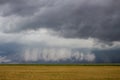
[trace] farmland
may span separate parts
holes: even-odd
[[[120,66],[116,66],[108,65],[110,66],[100,65],[102,66],[94,65],[89,66],[87,65],[61,65],[63,66],[57,65],[0,65],[0,80],[120,80]]]

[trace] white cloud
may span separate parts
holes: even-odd
[[[103,50],[106,49],[119,48],[120,44],[120,42],[113,42],[113,45],[108,45],[104,43],[100,42],[102,43],[96,41],[95,39],[90,38],[86,39],[74,38],[66,38],[51,34],[55,32],[53,32],[50,30],[45,28],[41,28],[41,29],[34,31],[36,30],[29,30],[24,32],[18,33],[6,33],[0,32],[0,42],[3,43],[11,42],[15,42],[26,45],[32,46],[34,47],[37,43],[37,47],[38,45],[41,46],[40,44],[44,45],[45,46],[56,47],[71,48],[82,48],[95,49],[99,49]]]
[[[94,53],[88,52],[79,52],[81,51],[72,52],[71,48],[72,49],[87,49],[91,50],[94,49],[98,49],[102,50],[107,49],[120,48],[119,33],[119,27],[115,25],[117,24],[118,26],[119,22],[119,5],[118,7],[119,1],[112,3],[110,3],[114,1],[112,0],[39,0],[33,1],[35,0],[29,0],[29,2],[24,0],[4,0],[0,5],[0,44],[4,45],[4,43],[11,43],[14,45],[15,43],[20,44],[24,44],[21,46],[25,49],[22,55],[25,61],[35,61],[39,60],[52,61],[66,60],[69,59],[74,58],[79,61],[85,61],[83,60],[90,61],[94,61],[95,57]],[[109,41],[114,44],[112,45],[108,45],[107,42],[98,42],[94,39]],[[8,57],[0,57],[1,62],[10,61],[6,59]],[[40,48],[42,47],[46,47],[47,48],[42,49]],[[14,51],[11,46],[11,51]],[[108,30],[103,29],[106,27]],[[105,26],[109,26],[109,29]],[[51,47],[50,50],[48,47]],[[16,53],[11,53],[14,54]]]
[[[8,60],[6,56],[0,56],[0,63],[7,63],[12,61],[9,59]]]
[[[49,32],[49,30],[45,29],[40,29],[36,31],[32,31],[26,32],[24,33],[20,40],[21,42],[22,43],[27,44],[25,43],[31,44],[31,42],[36,43],[36,42],[40,43],[44,42],[46,45],[56,47],[63,47],[78,48],[92,48],[94,44],[94,39],[91,38],[87,39],[74,39],[70,38],[72,39],[68,38],[69,39],[61,37],[53,35],[52,36]]]
[[[72,58],[77,61],[84,61],[91,62],[95,60],[95,55],[93,53],[87,52],[73,51],[72,49],[64,48],[27,48],[29,49],[25,49],[21,55],[20,53],[20,55],[22,59],[23,60],[27,62],[30,61],[37,61],[41,60],[46,61],[58,61],[62,60],[63,61],[67,60],[71,60]]]

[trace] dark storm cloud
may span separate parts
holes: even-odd
[[[12,3],[16,3],[17,1],[17,3],[23,1],[21,0],[0,0],[0,4]]]
[[[112,3],[107,6],[103,6],[99,5],[98,6],[94,5],[90,5],[86,4],[81,6],[78,5],[80,4],[76,4],[79,6],[76,7],[69,5],[60,9],[54,11],[54,9],[50,11],[49,11],[41,17],[39,17],[43,19],[37,19],[36,23],[40,28],[40,25],[45,26],[48,28],[52,28],[59,32],[59,34],[65,37],[74,38],[87,38],[91,37],[93,38],[97,38],[101,40],[110,41],[118,41],[120,40],[119,36],[120,32],[120,23],[119,25],[120,17],[120,10],[118,4],[119,6],[120,2],[114,2],[116,3]],[[40,24],[39,26],[38,22],[37,21],[40,21]],[[34,24],[33,22],[32,24]]]
[[[119,63],[120,61],[120,57],[119,53],[120,51],[119,47],[120,36],[119,38],[120,32],[120,0],[0,0],[0,63],[29,63],[27,62],[34,63],[39,62],[45,63],[50,62],[69,63],[94,62],[99,63],[99,62],[103,63],[104,62],[110,62]],[[97,39],[94,43],[93,39],[91,42],[91,38],[93,38]],[[54,32],[55,30],[55,35],[59,35],[57,36],[53,36]],[[117,43],[113,42],[115,41],[119,41]],[[73,38],[79,38],[78,40]],[[39,30],[38,31],[39,28],[43,28]],[[61,36],[65,38],[58,37]],[[102,41],[102,43],[100,42],[98,41]],[[81,48],[84,47],[85,49]]]
[[[28,1],[28,2],[24,0],[0,0],[0,3],[3,4],[8,4],[11,6],[7,9],[11,9],[2,15],[14,15],[23,16],[31,15],[32,19],[22,22],[20,24],[13,28],[11,26],[11,30],[7,32],[13,31],[11,32],[16,32],[28,29],[29,29],[48,28],[56,31],[61,36],[69,38],[90,38],[88,37],[96,38],[100,40],[107,41],[120,41],[120,36],[119,38],[120,30],[120,7],[119,9],[120,2],[119,0],[113,1],[115,0],[105,0],[107,1],[101,0],[74,0],[76,1],[68,0],[50,0],[52,1],[44,0],[36,0],[40,3],[38,3],[32,0]],[[36,15],[32,15],[36,13]],[[32,4],[33,2],[33,6]]]
[[[24,46],[21,44],[13,42],[3,43],[0,42],[0,63],[10,63],[19,62],[20,61],[20,57],[18,56],[21,52]]]
[[[28,2],[25,0],[0,0],[0,6],[3,8],[1,10],[2,14],[1,15],[5,17],[6,16],[15,15],[13,14],[20,16],[18,15],[23,16],[29,16],[34,14],[34,12],[36,12],[41,5],[42,7],[42,4],[39,5],[39,7],[35,4],[34,4],[33,0],[29,0]]]
[[[43,63],[46,62],[52,62],[56,63],[57,62],[61,63],[65,61],[67,61],[69,64],[72,60],[74,62],[72,63],[77,62],[93,62],[95,60],[95,56],[94,54],[83,50],[79,50],[66,48],[59,48],[49,47],[33,46],[35,47],[31,46],[23,45],[22,44],[9,42],[10,43],[0,43],[0,63],[30,63],[34,62],[35,63],[40,62],[38,63],[43,62]]]
[[[120,56],[119,52],[120,54],[120,49],[113,49],[109,50],[93,50],[94,54],[95,52],[96,57],[96,61],[94,62],[99,63],[119,63],[120,61]]]
[[[30,47],[29,45],[29,47],[25,45],[23,45],[16,43],[0,43],[0,63],[87,63],[91,62],[96,63],[119,63],[120,61],[120,53],[119,55],[120,49],[103,50],[94,50],[89,52],[89,50],[87,49],[77,49],[61,48],[45,47],[41,47],[35,46],[37,47]]]

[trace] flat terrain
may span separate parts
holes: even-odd
[[[31,66],[33,65],[26,66],[20,65],[22,66],[17,65],[13,66],[6,65],[2,66],[0,64],[0,80],[120,80],[120,66],[74,66],[76,65],[72,66],[45,66],[46,65],[39,66],[41,65],[37,66],[38,65]]]

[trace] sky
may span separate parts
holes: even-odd
[[[107,63],[120,63],[120,0],[0,0],[0,63],[55,63]]]

